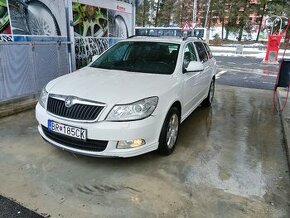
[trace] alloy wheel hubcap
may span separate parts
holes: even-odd
[[[177,139],[179,124],[179,119],[177,115],[178,114],[173,114],[170,119],[169,122],[167,133],[167,137],[166,140],[168,148],[172,148],[174,145]]]

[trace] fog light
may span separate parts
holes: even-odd
[[[118,150],[119,149],[134,148],[139,147],[147,143],[145,141],[144,139],[136,139],[134,140],[128,140],[118,141],[117,146]]]

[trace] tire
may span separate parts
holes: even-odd
[[[214,97],[215,89],[215,79],[213,78],[210,85],[209,91],[207,96],[203,101],[201,104],[203,107],[210,107],[212,103]]]
[[[59,26],[57,21],[55,17],[51,11],[45,4],[40,1],[39,1],[34,0],[27,3],[28,6],[26,12],[27,10],[26,18],[27,26],[32,36],[33,35],[37,35],[54,36],[60,36],[61,34]]]
[[[176,107],[172,107],[169,111],[163,124],[162,129],[160,134],[158,152],[162,155],[169,155],[174,151],[175,145],[177,141],[179,131],[180,119],[180,113],[179,111]]]

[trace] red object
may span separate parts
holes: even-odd
[[[11,34],[12,32],[9,24],[3,31],[2,34]]]
[[[276,62],[278,58],[279,47],[280,49],[280,43],[283,36],[282,32],[281,34],[277,35],[276,34],[272,35],[269,35],[268,37],[268,41],[266,54],[265,61],[267,62],[269,61],[269,57],[270,53],[275,52],[276,52],[275,59]]]
[[[195,26],[195,23],[190,24],[190,23],[186,21],[183,26],[182,29],[184,31],[186,31],[193,30]]]

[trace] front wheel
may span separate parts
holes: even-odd
[[[178,137],[180,120],[180,114],[179,110],[175,107],[172,107],[169,111],[164,122],[161,132],[159,140],[159,143],[158,152],[163,155],[168,155],[172,153],[175,147],[176,142]]]
[[[207,96],[203,101],[201,104],[203,107],[210,107],[212,103],[214,97],[215,89],[215,79],[213,78],[210,85],[209,91]]]

